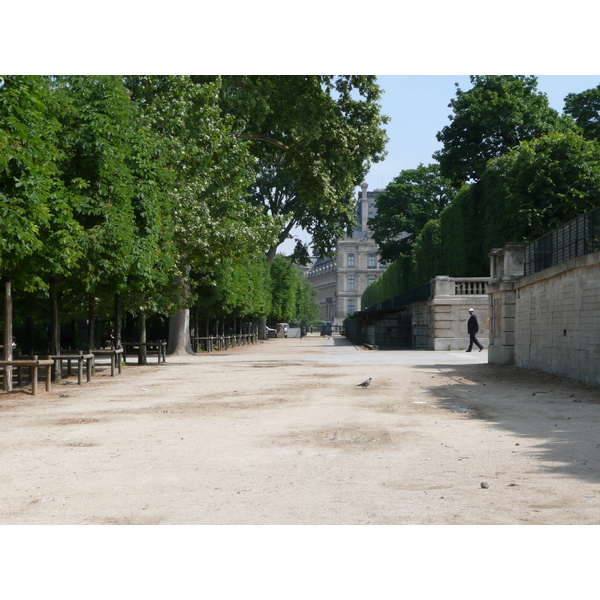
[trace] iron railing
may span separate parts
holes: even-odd
[[[526,246],[525,253],[524,274],[529,275],[540,271],[576,257],[600,250],[600,207],[599,207],[574,219]]]

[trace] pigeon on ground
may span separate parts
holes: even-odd
[[[365,388],[368,387],[372,379],[373,378],[369,378],[369,379],[357,385],[356,387],[361,387]]]

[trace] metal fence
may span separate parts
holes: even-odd
[[[600,207],[578,217],[528,245],[525,250],[525,259],[524,270],[526,276],[540,271],[576,257],[600,250]]]

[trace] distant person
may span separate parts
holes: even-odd
[[[14,336],[12,339],[11,346],[14,351],[17,347],[17,344],[16,339]],[[4,349],[4,345],[2,344],[0,344],[0,349]]]
[[[483,349],[483,345],[477,340],[476,335],[479,330],[478,321],[473,308],[470,308],[469,311],[470,315],[467,326],[470,339],[469,349],[465,352],[471,352],[474,344],[479,347],[480,353]]]
[[[115,343],[115,334],[114,329],[111,329],[106,336],[105,342],[105,346],[107,346],[112,349],[116,348]]]

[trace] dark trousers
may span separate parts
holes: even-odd
[[[480,350],[483,349],[483,345],[477,340],[476,335],[475,333],[471,333],[469,334],[470,338],[470,343],[467,351],[472,351],[473,344],[474,344],[479,347]]]

